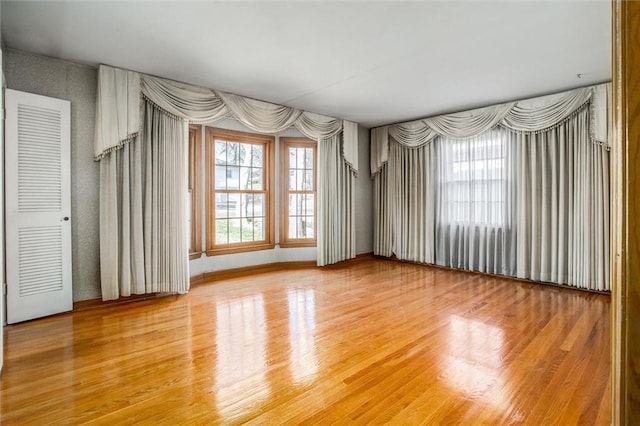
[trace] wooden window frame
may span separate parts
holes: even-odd
[[[208,256],[274,249],[275,245],[275,216],[274,165],[275,137],[271,136],[212,127],[206,127],[206,203],[207,231],[206,252]],[[265,193],[266,212],[264,221],[265,231],[265,240],[256,242],[248,242],[232,243],[216,245],[215,240],[216,229],[215,222],[215,196],[217,192],[224,193],[234,192],[247,193]],[[215,190],[215,142],[216,138],[231,142],[258,144],[264,144],[263,159],[263,176],[264,190]]]
[[[201,203],[202,159],[202,126],[191,124],[189,127],[189,155],[188,190],[192,193],[191,218],[191,238],[189,250],[189,260],[201,258],[202,250],[202,207]]]
[[[298,137],[280,137],[280,178],[281,182],[280,213],[280,240],[279,244],[281,248],[302,247],[315,247],[317,244],[317,143],[311,139]],[[314,238],[288,238],[289,215],[288,206],[288,198],[290,193],[310,194],[314,194]],[[289,168],[290,170],[288,151],[288,147],[313,148],[313,170],[314,174],[313,189],[308,191],[294,190],[289,190]]]

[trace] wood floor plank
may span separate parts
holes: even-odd
[[[272,271],[195,286],[188,295],[154,299],[61,315],[5,327],[5,366],[0,390],[2,424],[511,424],[608,424],[610,420],[609,296],[380,259],[371,259],[329,267]]]

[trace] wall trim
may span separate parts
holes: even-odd
[[[277,262],[236,268],[209,272],[197,275],[191,277],[191,285],[209,284],[213,281],[250,275],[268,272],[273,272],[283,270],[305,269],[312,268],[318,268],[316,260],[311,261],[299,261]],[[373,253],[364,253],[358,255],[354,258],[350,259],[331,265],[320,267],[320,269],[329,269],[344,266],[365,260],[373,258]]]
[[[395,256],[389,257],[377,255],[373,255],[372,257],[378,259],[391,261],[395,262],[412,264],[420,266],[430,267],[450,271],[462,272],[494,278],[499,278],[511,280],[529,284],[543,285],[564,289],[572,290],[601,295],[610,296],[612,292],[586,289],[550,282],[542,281],[538,281],[506,275],[495,274],[484,272],[433,264],[427,263],[423,263],[412,261],[399,259]]]
[[[278,262],[209,272],[197,275],[190,278],[191,285],[200,285],[213,284],[212,281],[275,271],[300,269],[317,268],[316,261],[291,261],[289,262]],[[130,303],[169,297],[179,297],[180,295],[169,293],[150,293],[130,296],[108,301],[104,301],[99,298],[74,302],[72,312],[123,305]],[[332,269],[347,266],[351,264],[374,258],[373,253],[364,253],[358,255],[354,258],[331,265],[322,267],[319,269]]]
[[[208,272],[197,275],[191,277],[191,285],[209,284],[213,281],[250,275],[283,270],[304,269],[316,267],[316,261],[295,261],[291,262],[279,262],[242,267]]]
[[[73,312],[99,308],[109,307],[127,304],[129,303],[161,298],[172,296],[177,298],[177,295],[168,293],[150,293],[146,294],[133,295],[126,297],[121,297],[115,300],[104,301],[100,298],[96,299],[91,299],[79,301],[73,303]]]

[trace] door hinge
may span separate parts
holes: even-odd
[[[4,283],[3,286],[3,295],[7,295],[7,292],[8,288],[7,283]]]

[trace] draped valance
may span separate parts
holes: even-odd
[[[402,145],[412,148],[424,146],[439,136],[462,139],[477,136],[498,125],[515,132],[539,132],[559,125],[588,103],[591,109],[591,120],[589,132],[592,141],[608,146],[610,99],[611,83],[597,85],[576,89],[556,94],[481,108],[457,113],[449,114],[375,128],[371,132],[371,175],[377,174],[388,159],[390,137]]]
[[[230,116],[236,119],[254,131],[265,133],[276,133],[293,126],[306,136],[318,141],[327,140],[343,131],[342,157],[353,171],[357,172],[358,147],[357,142],[357,123],[231,94],[107,66],[101,64],[98,70],[98,83],[94,156],[99,161],[104,155],[130,141],[140,131],[140,99],[144,97],[165,111],[179,118],[196,123],[211,122]]]

